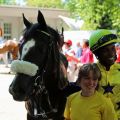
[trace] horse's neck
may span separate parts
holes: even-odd
[[[58,68],[59,70],[59,65],[57,66],[56,67],[55,63],[52,63],[48,64],[45,71],[46,71],[47,76],[52,77],[56,75],[57,73]]]

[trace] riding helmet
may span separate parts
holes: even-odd
[[[92,33],[89,40],[89,45],[92,52],[94,52],[100,48],[109,44],[114,43],[120,42],[119,38],[118,40],[117,37],[118,36],[111,31],[106,29],[105,29],[99,29],[101,30],[97,30]]]

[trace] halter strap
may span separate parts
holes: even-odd
[[[50,34],[44,31],[40,31],[43,33],[48,36],[52,36]]]

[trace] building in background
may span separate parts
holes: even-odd
[[[69,16],[69,12],[61,9],[55,9],[37,8],[31,7],[15,6],[1,5],[0,8],[0,26],[3,30],[3,36],[5,40],[16,38],[18,40],[22,34],[22,32],[24,28],[23,20],[22,17],[22,13],[24,13],[27,19],[32,22],[36,22],[37,20],[38,10],[40,10],[43,14],[48,25],[49,25],[54,28],[59,30],[60,29],[63,27],[67,27],[67,26],[58,16],[60,15],[68,17]]]

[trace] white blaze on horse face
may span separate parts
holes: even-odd
[[[21,59],[23,59],[26,54],[27,54],[31,47],[35,46],[35,41],[33,39],[27,42],[26,43],[23,47],[22,52]]]

